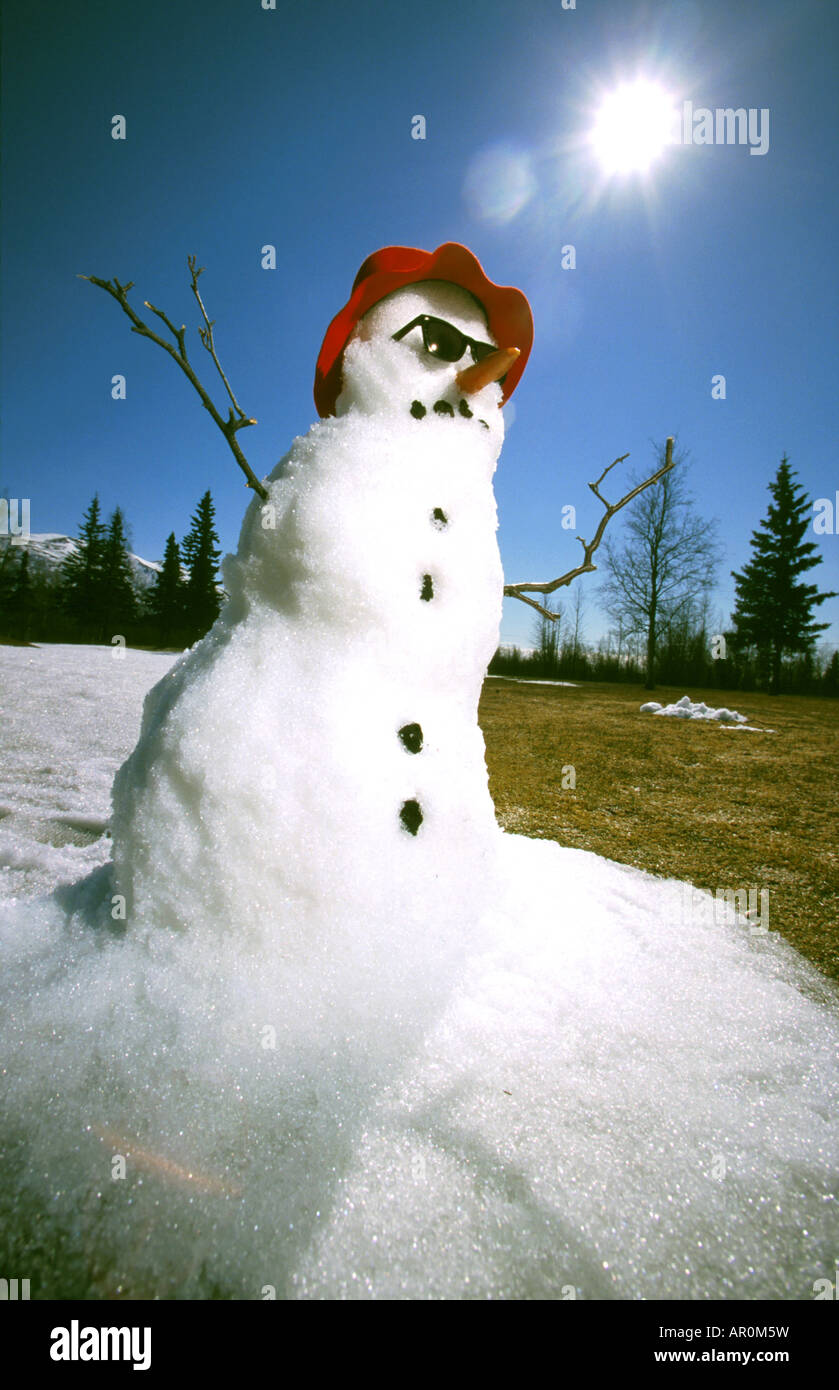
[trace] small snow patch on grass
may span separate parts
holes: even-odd
[[[488,674],[486,679],[495,679],[530,685],[544,685],[577,688],[577,683],[568,681],[542,679],[520,678],[510,676],[502,674]]]
[[[748,723],[748,716],[725,707],[713,708],[702,702],[692,702],[686,694],[678,702],[663,706],[656,701],[647,702],[640,707],[640,712],[686,720],[699,720],[717,723],[721,726],[759,732],[774,732],[774,730],[759,728]]]

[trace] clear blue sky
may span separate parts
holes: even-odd
[[[577,506],[579,530],[588,537],[601,513],[586,486],[616,454],[632,451],[626,468],[651,464],[651,441],[673,432],[693,456],[692,483],[700,511],[720,519],[725,554],[717,600],[727,617],[734,594],[728,571],[747,560],[749,535],[767,509],[767,484],[785,450],[811,497],[833,496],[837,488],[837,143],[839,139],[839,6],[819,0],[579,0],[572,11],[556,0],[432,0],[424,5],[285,3],[265,12],[258,0],[88,0],[83,4],[6,0],[3,27],[3,407],[0,485],[31,499],[33,531],[74,532],[93,492],[127,512],[137,553],[159,559],[169,530],[183,536],[199,495],[212,488],[223,548],[234,548],[247,495],[225,442],[171,359],[134,334],[113,300],[75,276],[80,272],[135,281],[135,307],[147,298],[193,329],[197,312],[188,289],[186,253],[197,253],[222,361],[244,406],[260,423],[239,437],[257,474],[267,472],[314,419],[312,380],[320,340],[366,254],[383,245],[465,242],[496,281],[521,286],[533,306],[536,337],[497,475],[502,557],[508,581],[551,577],[576,563],[580,546],[559,524],[563,504]],[[583,141],[602,93],[641,72],[696,106],[770,108],[770,151],[753,157],[743,145],[674,147],[650,174],[606,181]],[[810,575],[823,588],[839,588],[839,535],[818,538],[826,563]],[[527,643],[532,625],[529,609],[508,599],[502,636]],[[590,575],[588,634],[603,631]],[[192,330],[193,355],[209,385],[211,365]],[[260,247],[277,245],[279,269],[261,269]],[[820,612],[839,641],[839,599]],[[127,400],[111,400],[110,378],[127,376]],[[111,116],[126,116],[127,140],[111,139]],[[576,247],[577,269],[561,269],[561,246]],[[711,377],[726,376],[726,400],[711,399]],[[426,117],[427,139],[410,138],[415,114]]]

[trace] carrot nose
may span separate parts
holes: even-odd
[[[505,375],[520,354],[520,349],[513,347],[496,350],[479,361],[459,372],[455,379],[458,389],[467,394],[474,393]]]

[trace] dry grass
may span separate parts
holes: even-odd
[[[662,876],[688,879],[703,889],[769,888],[770,924],[825,973],[839,979],[839,780],[839,702],[817,698],[690,690],[691,699],[733,706],[776,733],[735,732],[712,723],[655,718],[638,710],[650,698],[668,704],[686,692],[662,687],[649,696],[641,687],[590,683],[572,689],[491,679],[485,683],[480,710],[493,795],[499,820],[505,829],[588,850]],[[576,789],[562,789],[562,767],[575,767]]]

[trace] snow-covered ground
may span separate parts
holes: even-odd
[[[106,833],[114,773],[136,743],[145,693],[175,661],[174,656],[108,647],[52,644],[35,647],[0,646],[0,726],[3,732],[3,755],[0,761],[0,898],[32,895],[75,880],[111,857]]]
[[[839,1015],[835,992],[773,932],[756,937],[732,918],[721,923],[711,898],[588,854],[504,835],[505,891],[462,966],[406,1018],[369,1012],[356,1028],[323,1012],[283,960],[283,903],[268,903],[273,947],[257,950],[233,920],[227,938],[213,942],[166,931],[142,940],[110,920],[110,885],[104,864],[111,778],[137,737],[143,695],[173,658],[91,647],[0,648],[3,757],[0,767],[0,888],[12,901],[0,915],[0,962],[4,999],[0,1060],[5,1083],[0,1218],[2,1266],[32,1276],[32,1296],[265,1297],[424,1298],[813,1298],[814,1280],[832,1276],[839,1243]],[[43,900],[33,896],[76,879],[84,882]],[[125,1178],[114,1178],[115,1155],[126,1159]]]

